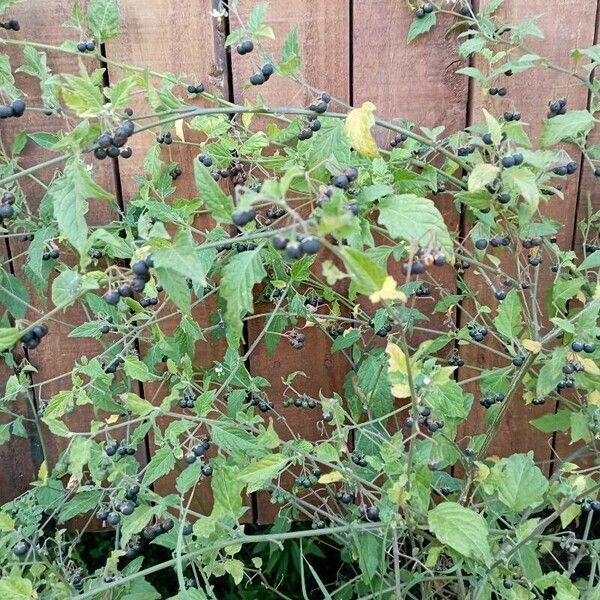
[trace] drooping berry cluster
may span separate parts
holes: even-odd
[[[254,47],[254,43],[250,40],[246,40],[241,42],[241,43],[237,45],[236,49],[239,55],[244,55],[253,51]]]
[[[97,159],[102,160],[108,157],[115,159],[120,156],[123,158],[128,158],[132,156],[132,150],[128,147],[124,147],[130,137],[133,135],[135,127],[133,122],[129,118],[116,128],[112,136],[107,132],[100,135],[97,141],[98,146],[93,153]]]
[[[430,14],[434,12],[434,5],[429,2],[428,2],[419,7],[415,12],[415,16],[418,20],[423,18],[428,14]]]
[[[268,81],[270,77],[274,72],[274,66],[270,63],[265,63],[261,68],[261,70],[251,76],[249,80],[252,86],[258,86],[263,84]]]
[[[12,117],[20,118],[24,114],[26,107],[26,103],[21,99],[16,99],[9,105],[0,105],[0,119],[4,119]]]
[[[331,101],[331,95],[326,92],[322,92],[316,101],[309,105],[308,109],[313,112],[318,114],[322,114],[326,112]]]
[[[49,330],[46,324],[42,324],[34,327],[23,335],[20,340],[23,344],[26,349],[33,349],[37,347],[40,343],[43,337],[47,335]]]
[[[305,337],[303,333],[295,329],[294,329],[287,333],[287,336],[290,344],[293,349],[298,350],[303,350],[305,342]]]
[[[548,120],[557,116],[566,114],[567,110],[567,99],[568,98],[564,97],[559,99],[553,100],[548,103],[549,110],[547,116]]]
[[[317,254],[320,248],[321,244],[320,240],[316,237],[299,235],[295,240],[290,240],[289,238],[279,235],[278,235],[273,238],[272,242],[274,249],[285,251],[286,256],[292,259],[296,259],[300,258],[304,255],[308,255]]]
[[[20,25],[18,20],[14,19],[9,19],[8,21],[4,22],[0,22],[0,28],[2,28],[8,30],[19,31],[20,29]]]
[[[447,261],[447,257],[441,250],[437,249],[434,250],[422,248],[416,254],[412,263],[406,263],[402,265],[402,271],[405,275],[409,274],[421,274],[425,272],[429,266],[433,265],[437,267],[441,267],[445,265]]]
[[[8,219],[14,217],[14,207],[15,197],[12,192],[5,192],[0,199],[0,219]]]
[[[187,88],[188,93],[193,94],[198,94],[202,93],[206,90],[204,86],[202,83],[195,85],[188,85]]]
[[[496,95],[503,97],[507,95],[508,91],[506,87],[499,87],[501,88],[496,87],[493,87],[489,88],[489,94],[493,96]]]
[[[483,407],[487,409],[494,405],[494,404],[503,402],[505,399],[505,395],[501,393],[491,396],[485,397],[480,399],[480,403]]]
[[[96,47],[96,42],[92,39],[93,40],[81,41],[77,44],[77,47],[78,51],[82,53],[91,52],[95,51]]]

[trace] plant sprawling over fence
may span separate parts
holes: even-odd
[[[380,117],[371,102],[355,108],[302,80],[298,29],[289,32],[277,57],[264,52],[264,42],[273,36],[266,3],[257,3],[246,22],[239,18],[233,1],[214,18],[230,18],[229,50],[255,66],[247,87],[275,86],[285,77],[315,93],[309,106],[269,106],[261,99],[240,106],[212,93],[208,84],[111,61],[103,44],[120,34],[117,0],[75,1],[67,23],[81,38],[52,47],[9,15],[15,0],[2,0],[3,17],[0,62],[2,145],[0,149],[0,209],[3,262],[0,268],[0,348],[7,375],[2,388],[0,441],[7,446],[36,430],[42,448],[36,481],[0,510],[0,598],[160,598],[149,578],[164,569],[175,573],[179,600],[215,599],[214,584],[228,574],[243,598],[259,589],[275,598],[280,581],[270,575],[261,556],[295,542],[303,591],[327,598],[600,598],[596,445],[600,428],[599,284],[598,213],[579,223],[575,248],[561,234],[563,224],[544,216],[546,207],[562,201],[562,184],[584,168],[600,177],[600,146],[593,145],[600,89],[594,70],[600,61],[600,46],[574,49],[558,64],[528,49],[528,39],[544,37],[534,18],[508,25],[501,21],[502,0],[492,0],[475,12],[465,0],[416,5],[408,42],[438,26],[440,14],[452,21],[457,44],[460,58],[471,57],[460,73],[493,99],[494,110],[476,110],[473,125],[458,133]],[[560,72],[589,94],[589,109],[571,109],[567,98],[539,97],[548,109],[540,139],[531,141],[526,116],[505,110],[522,73],[536,68]],[[492,451],[498,435],[508,435],[504,421],[530,404],[536,412],[529,430],[569,441],[553,454],[518,453],[500,457]],[[91,351],[63,369],[49,398],[29,353],[39,352],[68,325],[70,338],[89,338]],[[340,390],[306,394],[305,359],[314,343],[324,344],[346,370]],[[256,349],[295,355],[296,371],[283,374],[283,395],[269,391],[274,383],[246,368]],[[325,582],[304,550],[320,540],[335,548],[351,577]],[[80,531],[102,524],[115,537],[99,568],[80,560]],[[102,176],[110,165],[136,161],[135,190],[124,203]],[[271,530],[255,536],[245,526],[254,492],[262,504],[273,503],[277,517]],[[316,434],[307,440],[287,419],[300,413],[316,421]],[[49,69],[47,55],[68,55],[77,68],[65,74]],[[17,80],[38,81],[40,101],[33,101],[14,85]],[[174,181],[193,170],[197,192],[181,195]],[[194,148],[194,161],[178,165],[170,152],[181,145]],[[51,132],[30,130],[28,120],[34,112],[46,114]],[[143,562],[152,546],[165,547],[168,558],[150,566]],[[46,159],[24,167],[21,156],[36,145]],[[444,218],[453,210],[462,215],[460,232]],[[374,130],[388,131],[386,148],[375,143]],[[121,74],[107,82],[104,71],[113,63]],[[257,549],[253,559],[244,552],[248,543]],[[308,526],[291,528],[298,518]]]

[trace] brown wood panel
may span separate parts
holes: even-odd
[[[324,3],[315,3],[308,0],[271,3],[266,22],[273,27],[276,39],[266,41],[250,55],[240,56],[234,50],[232,54],[234,99],[237,103],[252,102],[260,91],[268,105],[306,107],[313,101],[315,94],[308,89],[293,82],[275,77],[258,89],[245,87],[249,78],[263,63],[261,50],[277,57],[285,36],[294,26],[298,24],[302,55],[301,78],[315,88],[325,90],[345,102],[349,101],[349,85],[350,81],[348,48],[349,32],[349,16],[348,3],[344,0],[335,0]],[[347,367],[339,353],[331,355],[329,338],[315,328],[303,329],[306,336],[305,350],[295,351],[283,339],[272,357],[268,356],[265,344],[261,342],[248,360],[251,374],[266,377],[271,383],[268,393],[277,410],[282,411],[291,430],[308,439],[318,439],[320,435],[317,424],[321,418],[321,411],[290,407],[282,409],[283,386],[280,379],[297,370],[302,370],[310,377],[296,379],[300,391],[318,399],[319,390],[326,395],[341,390]],[[268,495],[258,494],[258,522],[270,522],[276,514],[277,507],[269,503]],[[263,320],[250,320],[248,326],[248,344],[252,344],[265,325]],[[238,5],[239,16],[244,24],[255,3],[249,0],[243,0]],[[238,15],[232,14],[230,20],[232,30],[239,27]],[[285,427],[278,425],[276,419],[276,427],[280,435],[289,435]],[[256,306],[256,312],[273,309],[271,304],[265,307]]]
[[[454,72],[465,64],[457,56],[456,34],[448,31],[453,20],[442,16],[437,27],[428,34],[418,38],[407,46],[406,39],[413,15],[404,4],[378,0],[369,3],[353,0],[353,102],[356,107],[369,100],[377,107],[376,114],[386,120],[405,119],[414,123],[416,133],[421,126],[431,128],[442,124],[446,127],[445,136],[460,130],[465,127],[468,90],[468,80]],[[447,328],[446,315],[431,315],[432,309],[443,294],[456,292],[455,271],[449,267],[432,269],[420,278],[431,291],[431,296],[413,299],[415,308],[430,317],[430,321],[417,323],[423,327],[442,330]],[[451,195],[429,195],[443,215],[450,230],[458,232],[461,215],[453,208]],[[389,141],[394,137],[393,132],[379,128],[373,133],[382,148],[390,149]],[[390,271],[398,281],[404,282],[406,277],[402,275],[399,264],[390,262]],[[431,335],[415,332],[410,343],[417,344]]]
[[[93,356],[103,348],[93,340],[84,338],[67,338],[70,331],[86,319],[84,312],[77,306],[55,316],[63,323],[48,321],[50,332],[37,349],[28,352],[29,360],[39,370],[31,375],[38,405],[47,401],[60,390],[71,388],[70,376],[44,384],[48,380],[70,372],[74,364],[84,356]],[[71,3],[67,0],[52,0],[43,4],[30,0],[11,8],[11,15],[22,23],[20,32],[8,34],[17,39],[31,39],[35,41],[53,45],[60,45],[67,39],[79,41],[78,31],[61,26],[71,15]],[[22,131],[31,132],[42,131],[57,132],[70,130],[73,125],[72,121],[56,116],[46,116],[40,111],[28,110],[21,119],[11,119],[4,122],[1,131],[3,143],[9,146],[15,135]],[[47,51],[49,67],[56,73],[78,73],[80,58],[61,52]],[[17,87],[26,93],[26,102],[30,108],[42,106],[38,81],[26,74],[16,74]],[[99,225],[110,222],[115,215],[108,202],[91,200],[87,220],[90,225]],[[28,141],[20,165],[23,169],[57,156]],[[20,183],[34,214],[44,194],[44,187],[32,180],[21,178]],[[53,464],[66,445],[65,439],[50,435],[46,430],[45,437],[50,463]],[[97,181],[107,190],[114,192],[114,176],[110,164],[93,165],[98,175]],[[92,411],[79,407],[69,419],[69,425],[76,430],[88,430]],[[13,69],[23,62],[21,47],[6,45],[2,49],[9,55]],[[36,172],[36,177],[47,184],[60,170],[62,165]],[[10,238],[10,247],[13,257],[26,250],[27,246],[17,238]],[[61,248],[61,261],[73,265],[77,259]],[[18,258],[14,262],[15,274],[26,281],[21,269],[24,261]],[[37,320],[42,314],[31,309],[26,317],[30,320]],[[88,58],[83,64],[92,69],[101,66]],[[47,307],[35,302],[34,309],[45,311]]]
[[[122,25],[119,37],[107,43],[106,52],[108,60],[160,72],[175,73],[186,85],[173,87],[173,92],[190,103],[200,106],[209,104],[199,98],[189,99],[186,89],[187,84],[203,83],[208,93],[227,96],[227,81],[222,62],[224,21],[211,18],[211,2],[207,0],[200,2],[189,0],[175,3],[158,0],[143,2],[120,2]],[[193,161],[201,151],[200,146],[180,143],[173,128],[173,144],[161,148],[161,159],[167,163],[176,162],[183,174],[174,181],[176,191],[171,198],[191,199],[198,196],[194,180]],[[124,205],[128,202],[139,187],[133,178],[143,173],[144,154],[154,145],[158,128],[134,136],[131,141],[134,156],[127,160],[119,160],[119,169]],[[198,366],[207,367],[223,356],[224,343],[213,344],[209,338],[204,342],[199,342],[197,357]],[[205,513],[210,503],[210,483],[205,479],[194,492],[195,497],[191,509]],[[203,327],[210,325],[210,317],[216,308],[216,303],[212,298],[193,309],[193,317]],[[157,384],[145,384],[143,390],[146,399],[159,404],[168,388]],[[176,473],[172,473],[155,483],[154,487],[161,495],[174,492]],[[130,102],[135,115],[153,113],[141,96]],[[180,320],[179,315],[161,322],[161,329],[168,335],[172,335]],[[208,216],[198,216],[193,226],[202,231],[209,230],[215,225]],[[108,64],[109,80],[114,83],[125,74],[125,70]],[[200,143],[202,137],[184,127],[185,142]],[[164,308],[164,314],[178,312],[172,304]],[[160,119],[152,118],[139,122],[142,126]],[[159,78],[151,78],[154,84],[160,85]],[[150,452],[155,447],[150,438]],[[169,423],[165,418],[164,427]],[[142,350],[147,349],[142,343]]]
[[[587,93],[584,87],[565,74],[539,66],[529,71],[503,78],[496,83],[509,89],[505,98],[485,96],[476,86],[472,101],[472,123],[484,123],[482,107],[499,117],[506,110],[521,111],[523,122],[529,124],[528,132],[535,148],[543,127],[543,121],[548,109],[548,101],[564,96],[568,98],[568,109],[586,108]],[[576,0],[565,0],[560,9],[561,18],[556,18],[556,12],[549,9],[547,0],[534,0],[526,3],[508,1],[500,11],[502,22],[520,22],[528,17],[539,16],[539,25],[545,35],[545,40],[528,38],[527,44],[532,50],[567,68],[570,64],[570,49],[591,46],[594,40],[594,20],[589,17],[590,5]],[[547,459],[552,438],[528,425],[529,420],[539,417],[546,411],[554,411],[554,403],[548,402],[542,406],[526,406],[518,395],[507,413],[495,441],[489,449],[489,453],[505,456],[512,453],[534,450],[538,460]],[[561,222],[564,226],[557,237],[561,248],[570,248],[576,211],[578,176],[573,176],[562,182],[565,196],[563,201],[554,196],[541,210],[545,216]],[[508,366],[509,362],[478,347],[469,346],[462,353],[466,362],[488,368]],[[464,429],[464,435],[470,435],[482,432],[485,409],[479,405],[479,386],[466,384],[465,388],[475,394],[474,408]],[[498,303],[491,288],[471,269],[465,277],[469,284],[477,290],[478,301],[495,309]],[[545,293],[554,276],[550,269],[552,261],[547,253],[539,272],[540,305],[544,306]],[[574,147],[565,147],[573,160],[580,161],[581,157]],[[507,259],[507,253],[494,253],[503,257],[502,267],[509,264],[515,259]],[[475,372],[465,367],[461,377],[468,378],[474,376]],[[527,267],[527,252],[520,248],[523,264]],[[542,322],[542,335],[548,324]],[[534,274],[533,268],[529,267],[532,279]],[[486,344],[498,348],[486,339]]]

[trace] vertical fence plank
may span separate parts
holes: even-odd
[[[298,24],[302,55],[301,77],[311,86],[325,90],[346,103],[349,99],[349,63],[348,59],[349,15],[347,2],[339,0],[316,4],[307,0],[301,0],[291,3],[278,2],[271,4],[266,22],[274,28],[276,40],[264,42],[264,50],[278,57],[285,35]],[[315,327],[302,330],[306,336],[305,350],[295,352],[283,339],[273,357],[268,356],[265,344],[261,342],[249,358],[249,368],[252,375],[266,377],[271,383],[268,393],[278,412],[281,408],[284,387],[281,380],[294,371],[303,370],[309,377],[297,379],[301,392],[318,399],[320,391],[326,396],[341,390],[347,368],[339,354],[330,354],[330,340]],[[257,90],[264,96],[267,105],[307,107],[316,95],[306,88],[287,80],[275,78]],[[256,90],[245,87],[251,74],[261,66],[259,51],[247,56],[240,56],[232,52],[234,98],[237,103],[252,102],[256,95]],[[291,407],[284,410],[287,423],[293,431],[306,439],[317,439],[319,435],[317,424],[322,415],[305,409]],[[270,522],[277,512],[270,506],[267,494],[259,494],[258,522]],[[264,320],[251,320],[248,324],[248,345],[252,344],[264,327]],[[238,5],[239,16],[245,24],[254,4],[249,0],[243,0]],[[237,14],[230,17],[232,31],[238,26]],[[272,309],[272,305],[262,306],[256,305],[256,313]],[[286,429],[276,424],[279,435],[286,435]]]
[[[443,15],[434,30],[407,45],[406,41],[413,14],[403,2],[394,3],[378,0],[367,3],[354,0],[353,63],[353,99],[356,107],[365,101],[372,101],[377,106],[377,115],[387,120],[402,119],[415,123],[415,131],[419,132],[420,125],[431,128],[440,125],[445,126],[444,136],[457,131],[465,127],[468,90],[467,80],[454,72],[465,64],[457,58],[455,34],[447,31],[452,22]],[[431,318],[428,322],[416,324],[430,329],[446,330],[448,316],[443,314],[431,314],[436,303],[444,293],[456,293],[455,270],[449,266],[441,269],[431,269],[423,278],[431,292],[431,296],[414,299],[416,308]],[[440,194],[432,197],[441,212],[450,231],[459,231],[460,215],[452,205],[450,195]],[[390,148],[391,132],[380,129],[375,132],[378,143],[384,148]],[[405,282],[398,263],[390,263],[389,269],[398,281]],[[415,344],[432,335],[416,331],[410,342]]]
[[[496,116],[511,110],[521,112],[524,123],[529,123],[528,132],[535,148],[543,126],[543,120],[548,110],[548,101],[564,96],[568,98],[568,109],[586,108],[587,96],[586,89],[567,75],[538,66],[532,70],[503,79],[498,85],[505,85],[509,91],[505,98],[485,96],[479,89],[474,94],[472,104],[472,123],[484,123],[482,111],[484,107]],[[499,12],[503,22],[519,22],[528,17],[539,16],[539,25],[545,35],[545,40],[527,40],[528,47],[567,69],[570,64],[570,49],[577,47],[588,47],[594,43],[594,20],[589,17],[590,5],[576,0],[566,0],[560,7],[561,18],[557,18],[555,5],[551,7],[546,0],[533,0],[527,3],[507,2]],[[551,401],[542,406],[526,406],[518,395],[507,413],[496,439],[488,452],[504,456],[518,452],[534,451],[538,460],[547,459],[551,440],[548,436],[532,428],[528,422],[555,408]],[[563,183],[565,197],[562,201],[554,196],[541,210],[544,216],[558,221],[564,225],[558,236],[558,243],[562,249],[570,247],[576,215],[577,185],[578,179],[576,175]],[[508,354],[505,360],[480,347],[466,346],[464,354],[467,364],[485,365],[488,369],[505,367],[510,364]],[[474,408],[463,431],[466,436],[482,432],[485,409],[479,406],[479,386],[468,384],[464,387],[475,394]],[[493,292],[472,269],[465,274],[465,280],[477,290],[478,301],[495,309],[498,304]],[[546,259],[539,268],[539,303],[544,306],[546,291],[554,278],[547,254]],[[582,155],[573,147],[565,147],[572,159],[579,163]],[[462,377],[468,378],[478,374],[465,367]],[[514,260],[505,257],[501,263],[504,268]],[[530,275],[534,277],[534,270],[530,267]],[[525,252],[520,246],[516,251]],[[525,263],[527,254],[522,254]],[[549,323],[542,323],[542,329]]]
[[[204,83],[207,92],[219,95],[226,93],[227,79],[219,49],[223,46],[223,21],[217,23],[211,16],[211,1],[190,0],[176,3],[150,0],[143,3],[120,2],[121,18],[121,32],[117,38],[107,43],[106,52],[108,60],[160,72],[172,72],[192,84]],[[177,163],[183,174],[174,181],[175,190],[174,198],[197,198],[192,162],[201,151],[198,143],[202,140],[199,135],[184,128],[186,144],[181,142],[173,131],[173,145],[162,147],[161,156],[162,161]],[[156,131],[148,131],[132,137],[133,157],[127,160],[118,160],[123,200],[125,206],[139,187],[133,178],[143,173],[144,154],[156,143]],[[213,344],[209,339],[197,345],[196,366],[207,367],[222,357],[224,349],[223,343]],[[210,316],[216,309],[216,303],[212,297],[192,309],[193,319],[203,327],[210,326]],[[209,482],[205,480],[194,490],[194,500],[191,505],[192,510],[206,512],[211,501]],[[173,314],[172,318],[161,321],[161,329],[168,335],[172,335],[180,322],[177,308],[170,304],[162,314]],[[144,397],[155,404],[159,404],[166,392],[165,386],[150,383],[143,386]],[[162,494],[173,493],[176,473],[171,473],[154,484],[155,490]],[[208,231],[215,225],[210,217],[202,215],[196,218],[193,225],[197,230]],[[139,97],[131,102],[134,115],[153,112]],[[108,64],[109,79],[117,81],[124,75],[124,70],[113,64]],[[200,99],[188,99],[185,87],[173,88],[174,93],[192,104],[205,105]],[[149,447],[151,454],[155,446],[151,437]],[[158,119],[150,119],[140,123],[145,125]],[[151,78],[155,85],[161,82],[156,78]],[[165,418],[161,424],[165,426],[169,423]],[[141,335],[150,335],[145,330]],[[148,348],[142,343],[142,350]]]
[[[50,332],[37,349],[28,351],[29,361],[38,370],[31,375],[38,406],[42,405],[58,392],[70,386],[70,369],[81,357],[97,354],[103,348],[96,342],[88,338],[68,338],[70,331],[87,318],[80,306],[75,306],[47,322]],[[21,22],[21,31],[10,36],[19,39],[30,39],[57,46],[69,38],[79,41],[78,32],[62,26],[71,13],[71,3],[67,0],[51,0],[42,4],[31,0],[11,8],[11,15]],[[3,143],[8,147],[17,133],[43,131],[53,132],[68,131],[71,127],[67,120],[57,116],[48,117],[41,112],[27,111],[22,119],[11,119],[3,123],[1,132]],[[36,176],[42,183],[23,178],[20,181],[31,210],[35,213],[44,194],[44,187],[63,166],[37,171]],[[58,73],[78,73],[78,57],[60,52],[47,51],[49,68]],[[16,74],[17,86],[25,92],[28,106],[40,108],[42,104],[38,82],[30,76],[23,74]],[[41,163],[56,155],[28,140],[20,166],[24,168]],[[109,222],[115,217],[109,203],[92,200],[87,218],[88,224],[97,225]],[[52,465],[66,446],[66,439],[51,435],[44,427],[46,445],[49,460]],[[70,427],[76,430],[88,430],[92,411],[79,408],[68,421]],[[98,172],[98,181],[107,190],[113,192],[115,188],[114,176],[110,165],[95,166]],[[2,50],[9,55],[13,69],[23,63],[22,47],[5,45]],[[31,321],[39,319],[49,308],[34,301],[26,317]],[[28,246],[17,238],[10,238],[10,250],[13,257],[25,252]],[[22,269],[24,262],[23,257],[14,261],[15,274],[26,282]],[[77,257],[67,255],[63,249],[60,260],[72,265]],[[100,65],[88,59],[83,63],[91,70]]]

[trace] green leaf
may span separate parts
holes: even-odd
[[[494,324],[498,333],[509,339],[513,339],[519,332],[521,328],[521,304],[520,297],[516,290],[511,289],[506,296],[500,303],[497,316],[493,320]]]
[[[155,407],[147,400],[142,398],[136,394],[131,392],[121,395],[122,402],[131,413],[138,416],[145,416],[154,411]],[[127,361],[130,357],[129,356],[125,360],[127,364]]]
[[[288,457],[281,454],[269,454],[258,461],[248,466],[240,472],[238,478],[247,485],[247,492],[251,493],[261,489],[266,489],[271,482],[285,467],[289,461]]]
[[[600,250],[596,250],[596,251],[588,255],[579,267],[579,270],[593,269],[599,267],[600,267]]]
[[[17,342],[20,338],[22,334],[18,329],[14,328],[0,328],[0,352],[3,352],[12,348]]]
[[[253,297],[252,292],[254,285],[259,284],[267,275],[260,254],[260,249],[239,253],[231,257],[228,263],[224,268],[219,293],[220,297],[226,302],[226,321],[228,337],[232,341],[240,339],[242,332],[242,317],[249,312],[253,312]]]
[[[500,167],[487,163],[481,163],[476,165],[469,175],[468,182],[468,192],[477,192],[483,189],[494,181],[500,171]]]
[[[83,76],[77,76],[69,74],[64,74],[65,83],[62,89],[64,99],[69,108],[75,112],[80,117],[84,118],[99,116],[104,110],[104,98],[99,86],[92,80],[86,71]]]
[[[87,17],[88,23],[98,43],[103,43],[107,40],[117,35],[119,26],[119,9],[117,4],[117,0],[92,0],[88,6]]]
[[[46,197],[52,204],[55,218],[60,230],[76,250],[81,254],[85,253],[87,249],[87,242],[88,228],[85,217],[88,212],[88,198],[107,200],[112,200],[113,196],[104,190],[94,182],[89,172],[83,163],[76,157],[68,161],[62,176],[54,180],[48,189]]]
[[[32,582],[29,579],[21,578],[14,570],[9,577],[3,577],[0,581],[0,600],[30,600],[38,597],[36,592],[34,590]]]
[[[65,503],[61,511],[60,510],[59,522],[63,523],[78,515],[88,512],[96,508],[103,495],[103,490],[88,490],[79,491],[72,499]]]
[[[387,275],[386,271],[372,260],[362,251],[348,247],[342,247],[339,251],[339,255],[343,261],[347,271],[351,278],[356,290],[360,293],[368,295],[381,290]]]
[[[525,167],[520,167],[515,169],[505,169],[502,175],[504,186],[510,189],[515,188],[526,201],[534,207],[537,207],[540,195],[536,175],[529,169]]]
[[[299,29],[296,24],[287,35],[282,48],[281,60],[277,67],[279,73],[283,76],[288,76],[294,74],[299,68],[301,64],[299,36]]]
[[[519,513],[528,508],[534,508],[543,502],[544,495],[549,485],[548,481],[542,472],[535,464],[533,458],[533,451],[526,454],[515,454],[503,459],[493,467],[492,471],[500,476],[496,489],[499,500],[515,513]]]
[[[428,512],[428,522],[430,531],[444,544],[448,546],[463,556],[488,564],[492,562],[491,551],[488,538],[488,526],[483,517],[479,514],[454,502],[443,502]]]
[[[417,37],[431,30],[437,24],[437,16],[435,12],[431,12],[420,18],[416,18],[412,21],[408,32],[407,41],[409,43],[413,41]]]
[[[537,382],[536,391],[536,395],[541,398],[545,396],[550,392],[555,389],[558,384],[564,377],[562,369],[565,363],[567,351],[566,347],[560,347],[555,349],[549,361],[546,362],[540,370]]]
[[[452,240],[441,214],[432,201],[412,194],[405,194],[387,197],[381,200],[379,204],[379,223],[385,226],[392,237],[404,240],[423,247],[436,246],[442,249],[450,260],[454,255]]]
[[[544,129],[540,139],[540,143],[542,148],[550,147],[562,141],[568,141],[589,133],[594,125],[594,118],[591,113],[586,110],[573,110],[561,115],[546,120],[544,124]]]
[[[183,494],[190,490],[200,479],[202,475],[202,461],[196,461],[190,465],[186,466],[177,477],[176,484],[176,488],[179,493]]]
[[[144,473],[143,484],[146,487],[161,477],[169,473],[175,467],[175,456],[173,451],[170,447],[166,446],[156,451],[147,466]]]
[[[213,218],[218,222],[222,222],[231,223],[231,218],[234,208],[232,197],[225,194],[214,180],[208,169],[202,164],[198,160],[194,160],[194,167],[196,186],[200,195],[200,199],[210,212]]]
[[[130,515],[123,519],[120,529],[120,538],[121,546],[125,547],[135,533],[142,531],[150,521],[156,513],[156,509],[148,505],[142,505],[135,508],[134,512]]]
[[[554,413],[549,413],[530,421],[530,424],[540,431],[547,433],[551,433],[559,431],[561,432],[565,432],[569,430],[571,423],[571,411],[562,409]]]
[[[52,301],[55,306],[67,306],[78,298],[83,291],[82,278],[77,272],[70,270],[65,270],[57,276],[52,285]]]
[[[138,381],[144,382],[162,379],[158,376],[150,373],[148,366],[136,357],[130,355],[125,358],[124,369],[127,376]]]

